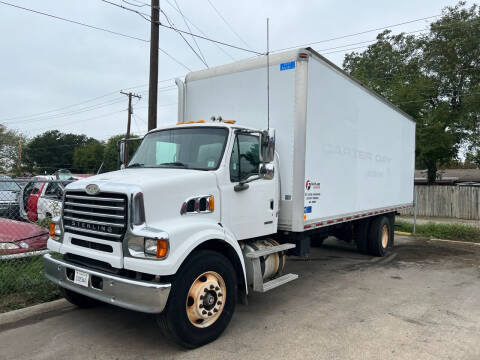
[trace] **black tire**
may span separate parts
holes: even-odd
[[[63,297],[72,304],[80,308],[90,308],[95,307],[101,304],[101,302],[97,300],[72,291],[64,288],[63,287],[59,287],[60,292]]]
[[[237,289],[236,274],[234,268],[229,260],[220,253],[208,250],[201,250],[194,253],[187,259],[178,272],[173,282],[166,307],[162,313],[157,316],[157,322],[163,334],[172,341],[186,348],[195,348],[211,342],[218,338],[227,327],[231,319],[235,309],[237,297]],[[223,308],[218,318],[213,323],[206,327],[201,328],[192,324],[187,314],[187,300],[191,286],[198,280],[200,276],[207,272],[214,272],[222,277],[226,290]]]
[[[393,231],[391,226],[391,222],[389,218],[385,216],[379,216],[372,220],[369,228],[368,237],[368,250],[371,255],[381,257],[386,255],[391,244],[392,239],[391,235]],[[385,240],[385,236],[389,236],[387,240]]]
[[[368,248],[368,233],[369,225],[370,221],[367,219],[363,220],[357,220],[354,224],[354,240],[355,240],[358,251],[363,254],[367,254],[369,253]]]

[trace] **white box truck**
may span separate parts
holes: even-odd
[[[48,248],[59,255],[44,255],[45,275],[59,286],[66,299],[80,307],[88,307],[103,302],[134,310],[155,314],[164,335],[189,349],[215,340],[228,325],[238,300],[246,302],[248,291],[266,292],[297,278],[297,274],[283,274],[286,255],[307,256],[312,242],[320,243],[329,235],[355,243],[362,253],[383,257],[393,245],[393,228],[395,211],[413,205],[415,122],[408,116],[309,48],[270,55],[270,108],[267,107],[266,57],[259,57],[188,74],[183,82],[178,79],[179,95],[178,123],[150,131],[125,169],[78,181],[66,187],[62,216],[51,222]]]

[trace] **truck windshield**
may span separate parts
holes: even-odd
[[[162,167],[183,168],[203,170],[213,170],[217,169],[222,158],[228,135],[228,130],[225,128],[211,127],[204,127],[188,128],[180,128],[157,131],[146,135],[144,139],[127,167]]]

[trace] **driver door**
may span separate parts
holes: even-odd
[[[222,211],[222,219],[225,225],[234,233],[235,237],[239,240],[266,235],[276,232],[277,222],[276,212],[277,206],[275,203],[276,183],[275,179],[271,180],[260,179],[251,181],[247,184],[249,188],[239,191],[235,191],[234,187],[241,181],[257,176],[260,163],[260,145],[259,136],[251,134],[244,134],[240,133],[235,135],[235,140],[231,151],[229,165],[229,179],[223,188],[222,206],[225,211]]]

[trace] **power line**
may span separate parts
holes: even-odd
[[[449,25],[445,25],[440,27],[441,29],[454,28],[466,26],[476,25],[480,25],[480,21],[475,20],[469,23],[458,21],[460,22]],[[355,45],[364,44],[366,43],[378,41],[378,37],[376,39],[347,44],[347,45],[338,46],[326,49],[318,50],[319,52],[334,49]],[[364,48],[370,45],[366,45],[364,46],[359,46],[354,48],[335,51],[333,51],[323,54],[332,54],[338,52],[354,50]],[[417,33],[424,31],[431,31],[427,28],[417,30],[413,31],[403,32],[401,34],[407,35]]]
[[[174,0],[175,4],[178,9],[179,12],[182,17],[185,24],[190,32],[192,32],[190,27],[179,5],[177,1],[178,0]],[[208,69],[208,63],[207,65],[206,59],[199,46],[195,38],[195,37],[192,36],[192,39],[194,42]]]
[[[116,98],[106,102],[81,108],[73,111],[51,115],[38,117],[27,119],[20,120],[12,122],[4,122],[10,124],[31,123],[32,122],[57,119],[60,118],[75,115],[105,107],[117,104],[122,102],[123,98]]]
[[[396,27],[416,22],[422,21],[441,16],[442,15],[435,15],[416,19],[399,23],[386,26],[380,27],[359,32],[322,40],[313,42],[306,43],[279,49],[275,50],[271,52],[276,52],[309,46],[315,45],[316,44],[328,42],[342,39],[352,37],[369,33],[394,27]]]
[[[96,26],[69,19],[51,14],[13,4],[4,1],[0,1],[0,3],[9,6],[37,14],[42,15],[59,20],[67,22],[86,27],[92,29],[104,32],[123,37],[139,41],[146,43],[148,43],[151,41],[137,37],[125,34]],[[189,71],[193,71],[191,69],[177,59],[161,48],[158,49],[171,59]]]
[[[215,43],[213,44],[222,52],[227,56],[233,61],[237,60],[236,59],[222,47],[219,44]],[[209,37],[185,15],[183,14],[184,19],[185,19],[199,32],[204,36],[207,37]],[[168,0],[166,0],[169,6],[178,13],[180,14],[179,10]],[[150,6],[149,4],[143,3],[145,5]]]
[[[208,64],[207,63],[204,59],[191,45],[183,35],[182,33],[177,30],[176,31],[179,35],[184,41],[196,56],[201,60],[204,65],[208,68]],[[169,18],[166,13],[162,10],[160,10],[161,12],[165,17],[170,26],[175,29],[175,27],[173,23]],[[191,37],[194,39],[195,39],[193,36]],[[101,0],[103,1],[105,0]]]
[[[137,10],[132,9],[119,4],[117,4],[108,0],[101,0],[101,1],[106,3],[120,8],[137,14],[141,16],[144,20],[151,22],[151,16],[147,14],[141,12]],[[183,34],[178,31],[177,32],[180,36],[194,53],[202,62],[208,69],[208,65],[202,56],[200,56],[183,35]],[[175,28],[174,24],[170,20],[164,11],[160,9],[160,10],[164,15],[167,21],[173,29],[174,28]]]
[[[121,90],[130,90],[148,86],[148,84],[131,87],[119,89],[96,97],[77,103],[54,109],[42,112],[30,114],[31,115],[23,115],[0,119],[0,123],[4,122],[8,122],[11,120],[34,118],[39,116],[57,112],[67,109],[71,108],[91,102],[103,98],[116,94]],[[175,88],[175,85],[168,86],[159,88],[159,90],[163,91],[167,91],[168,89]],[[159,83],[171,81],[176,78],[170,78],[159,81]],[[143,93],[148,93],[148,91],[144,91]],[[53,116],[57,114],[51,115]]]
[[[219,44],[247,52],[253,53],[257,55],[264,55],[263,53],[252,50],[251,50],[237,46],[220,41],[209,38],[196,34],[194,34],[190,32],[178,29],[171,26],[168,26],[163,24],[159,24],[159,26],[183,33],[189,35],[194,36],[201,39]]]
[[[218,10],[213,4],[211,1],[212,0],[207,0],[210,5],[214,10],[217,14],[228,27],[232,32],[232,33],[236,35],[236,36],[247,48],[252,49],[252,47],[237,33],[231,25]]]
[[[128,110],[126,109],[122,109],[124,110],[121,110],[105,114],[89,118],[85,119],[76,120],[71,122],[66,123],[57,125],[55,126],[61,127],[72,124],[80,122],[85,122],[94,120],[105,117],[110,116],[114,114],[119,113],[126,111]],[[28,131],[34,131],[43,129],[43,126],[42,128],[28,129]]]
[[[175,31],[195,37],[208,41],[233,48],[244,51],[257,54],[258,55],[264,55],[264,54],[256,51],[241,47],[216,40],[190,32],[183,30],[177,28],[171,25],[170,26],[160,23],[158,25]],[[151,22],[151,20],[147,18],[147,15],[137,10],[131,9],[121,5],[111,2],[107,0],[100,0],[102,1],[123,9],[140,15],[146,20]],[[168,21],[167,15],[160,9],[161,12],[166,16]]]

